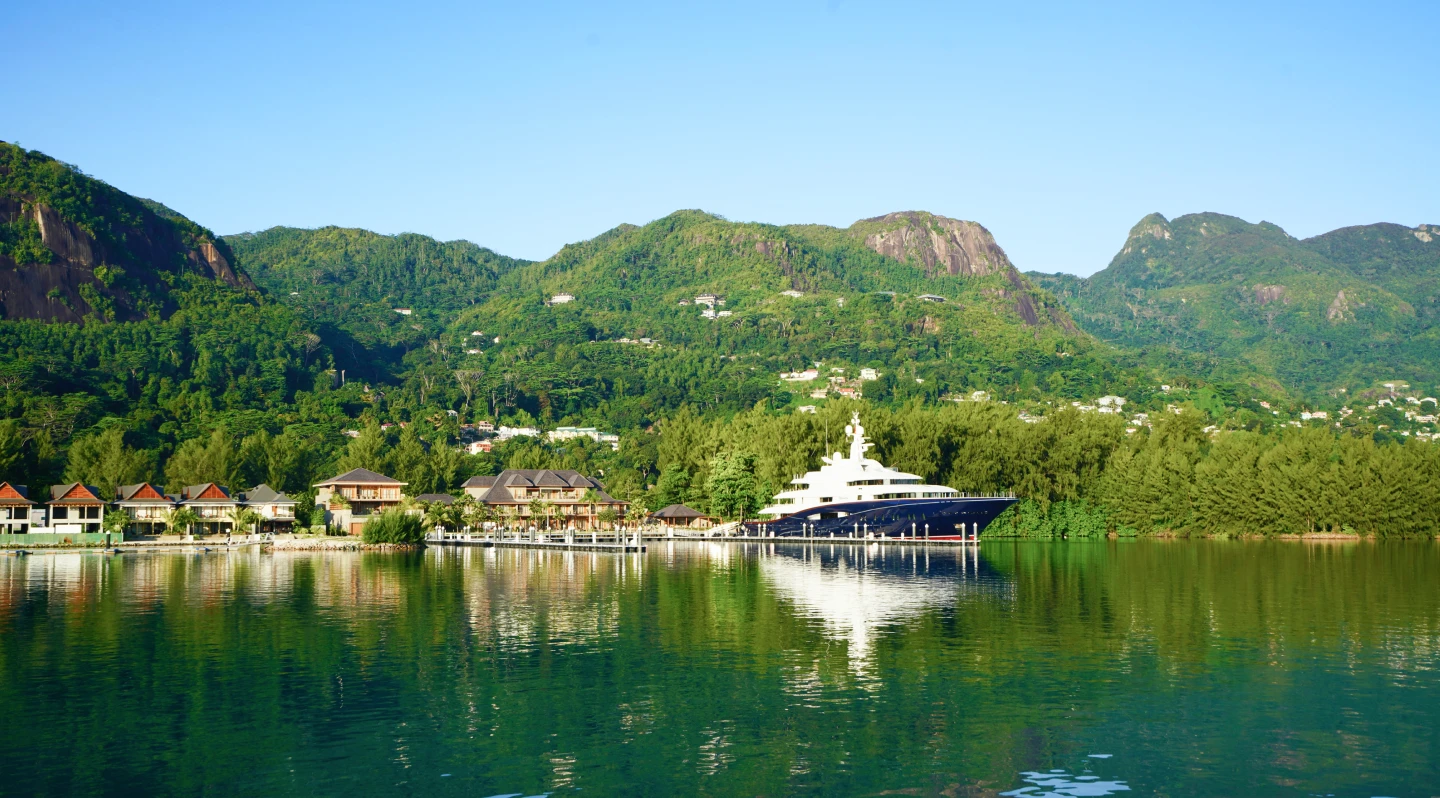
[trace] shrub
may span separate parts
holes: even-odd
[[[389,510],[370,520],[363,526],[362,539],[365,544],[415,544],[421,542],[424,536],[422,519],[417,516],[397,510]]]

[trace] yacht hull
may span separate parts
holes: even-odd
[[[780,537],[927,537],[933,540],[953,540],[972,539],[1002,512],[1018,500],[1013,498],[954,497],[950,498],[878,500],[833,503],[808,508],[768,521],[746,523],[748,529]]]

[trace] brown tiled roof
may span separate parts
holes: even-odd
[[[409,484],[367,469],[357,468],[350,471],[314,485],[314,487],[330,486],[341,484],[378,484],[403,486]]]
[[[181,492],[186,502],[209,502],[230,503],[234,501],[226,488],[215,483],[205,483],[200,485],[188,486]]]
[[[49,504],[104,504],[103,500],[99,498],[100,493],[98,488],[77,483],[69,483],[62,485],[51,486],[51,494],[52,498]]]
[[[454,496],[448,494],[430,493],[415,496],[416,500],[420,502],[427,503],[454,504],[456,500]]]
[[[594,489],[597,494],[597,504],[626,504],[606,494],[601,483],[574,470],[508,469],[493,479],[490,489],[478,497],[488,504],[526,504],[530,499],[518,499],[509,491],[510,487],[548,487]],[[472,487],[471,482],[479,478],[473,478],[465,484]],[[482,483],[473,487],[485,487]]]
[[[463,488],[482,487],[487,488],[492,487],[495,483],[496,477],[492,476],[473,476],[464,482],[461,487]]]
[[[116,490],[117,501],[128,502],[160,502],[169,503],[170,501],[162,491],[147,483],[140,483],[132,485],[118,486]]]
[[[32,505],[36,503],[28,499],[28,491],[25,485],[13,485],[7,482],[0,483],[0,505],[12,506],[25,505]]]

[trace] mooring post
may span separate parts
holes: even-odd
[[[925,539],[929,540],[930,535],[929,528],[929,524],[927,522],[924,527]]]

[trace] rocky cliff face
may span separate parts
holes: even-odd
[[[1055,299],[1036,287],[1016,269],[988,230],[978,223],[954,219],[921,211],[905,211],[859,221],[850,227],[850,234],[861,239],[866,247],[886,256],[922,267],[928,277],[943,275],[968,277],[1003,276],[1008,286],[986,289],[985,293],[1010,305],[1028,327],[1051,322],[1073,333],[1077,331],[1075,324]]]
[[[243,289],[256,288],[247,276],[234,268],[227,246],[187,219],[162,216],[146,203],[78,173],[52,160],[0,141],[0,245],[0,278],[0,318],[77,322],[89,318],[120,321],[137,319],[174,309],[168,295],[179,274],[190,273]]]
[[[903,261],[922,263],[928,274],[942,272],[954,275],[983,276],[1014,268],[989,231],[977,223],[953,219],[924,212],[908,211],[893,213],[855,223],[851,230],[862,235],[867,247],[881,254]]]

